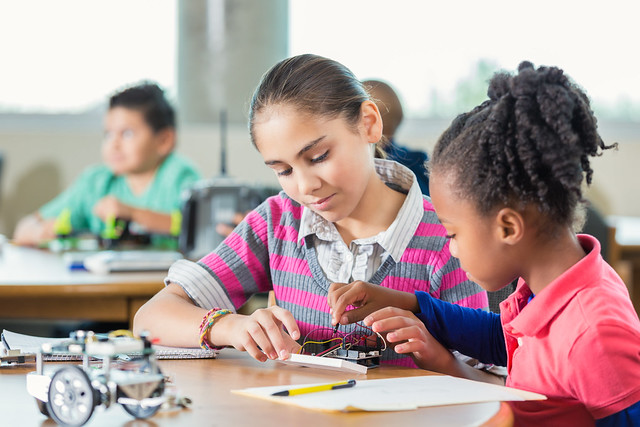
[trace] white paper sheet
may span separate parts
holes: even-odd
[[[282,397],[270,395],[274,392],[302,387],[306,387],[319,384],[308,384],[292,386],[273,386],[233,390],[234,393],[300,406],[310,409],[333,411],[388,411],[413,410],[421,407],[499,401],[545,400],[544,395],[496,385],[441,375],[384,379],[376,380],[358,380],[355,387]]]

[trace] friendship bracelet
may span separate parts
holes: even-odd
[[[207,334],[210,329],[217,319],[223,316],[228,314],[232,314],[232,310],[217,308],[213,308],[207,312],[202,321],[199,328],[199,332],[200,336],[199,341],[200,347],[207,350],[212,350],[210,349],[218,350],[224,347],[215,347],[210,344],[207,339]]]

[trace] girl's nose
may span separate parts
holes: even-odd
[[[301,194],[312,194],[316,190],[320,188],[321,184],[321,180],[314,174],[307,173],[303,173],[298,175],[298,189]]]

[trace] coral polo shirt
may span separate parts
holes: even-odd
[[[501,304],[501,320],[507,348],[508,362],[507,386],[538,392],[553,398],[580,400],[596,420],[620,411],[640,401],[640,322],[630,300],[626,286],[615,272],[600,256],[600,243],[592,236],[578,235],[579,242],[588,255],[547,286],[527,304],[531,292],[521,278],[516,291]]]

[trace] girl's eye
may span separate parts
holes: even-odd
[[[123,139],[129,139],[133,137],[134,136],[134,132],[132,130],[128,129],[122,132],[122,135]]]
[[[276,172],[277,176],[287,176],[291,175],[292,171],[292,168],[290,168],[282,171]]]
[[[447,239],[451,239],[455,238],[456,234],[449,234],[444,237]]]
[[[329,151],[326,151],[325,153],[315,158],[311,159],[311,162],[314,163],[319,163],[323,161],[328,157]]]

